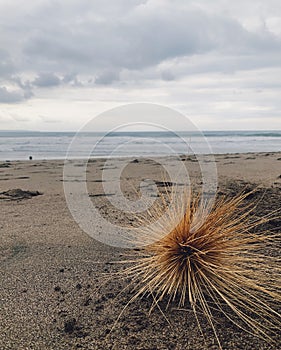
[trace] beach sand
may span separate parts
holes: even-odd
[[[123,259],[129,252],[99,243],[82,231],[72,217],[66,204],[63,188],[63,160],[33,160],[27,161],[0,162],[0,199],[1,215],[0,230],[0,350],[46,349],[62,350],[75,349],[137,349],[156,350],[206,349],[218,349],[210,326],[202,319],[207,345],[205,345],[191,310],[178,310],[176,303],[165,312],[171,324],[169,325],[158,308],[149,313],[152,302],[151,298],[138,299],[128,306],[117,320],[120,314],[133,294],[131,290],[123,290],[129,281],[114,278],[113,273],[122,269],[122,265],[113,262]],[[258,204],[255,214],[261,216],[280,208],[281,194],[281,152],[273,153],[224,154],[216,156],[219,182],[219,192],[232,195],[245,188],[259,188],[254,197]],[[233,325],[225,318],[220,317],[216,325],[218,334],[224,349],[279,349],[278,343],[271,347],[253,336],[244,332]],[[104,216],[116,223],[122,223],[123,217],[106,205],[106,200],[102,195],[101,175],[103,160],[96,160],[89,163],[88,170],[89,194],[102,211]],[[159,167],[149,161],[132,162],[132,173],[136,176],[131,181],[134,187],[139,179],[154,176],[159,178]],[[200,185],[198,165],[187,156],[183,161],[187,163],[192,179]],[[268,228],[280,227],[280,222],[274,221]],[[31,192],[10,191],[20,189]],[[102,235],[102,227],[96,227]]]

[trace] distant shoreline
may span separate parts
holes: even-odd
[[[152,130],[144,131],[140,130],[130,131],[117,131],[111,132],[106,130],[104,131],[84,131],[79,133],[85,135],[102,135],[106,134],[115,135],[124,135],[137,136],[141,135],[143,136],[173,134],[173,133],[181,135],[197,135],[202,134],[206,136],[215,136],[236,135],[245,136],[256,135],[267,136],[276,135],[277,137],[281,137],[281,130],[209,130],[187,131],[174,130],[168,131],[158,131]],[[28,135],[35,136],[55,136],[60,134],[66,136],[70,135],[73,136],[77,134],[80,130],[74,131],[44,131],[22,130],[0,130],[0,137],[4,137],[10,134],[12,136],[24,136]]]
[[[134,155],[128,156],[128,155],[112,157],[100,156],[93,156],[89,158],[84,157],[78,158],[79,157],[69,158],[66,157],[62,158],[41,158],[33,157],[32,160],[29,160],[28,157],[19,159],[0,159],[0,163],[11,162],[23,162],[50,161],[63,161],[70,160],[68,161],[97,160],[104,161],[110,159],[135,159],[144,160],[148,158],[159,159],[163,158],[176,157],[182,157],[180,158],[189,157],[197,157],[193,154],[180,154],[178,155],[159,155],[161,156],[153,155],[146,155],[142,156]],[[233,156],[237,155],[241,156],[254,155],[261,155],[265,156],[274,155],[278,155],[281,151],[274,151],[254,152],[256,151],[248,152],[238,152],[218,153],[204,154],[200,154],[200,156],[214,156],[212,157],[221,156]]]
[[[281,131],[205,131],[204,135],[196,132],[121,132],[104,134],[90,132],[77,134],[72,132],[10,132],[0,132],[0,160],[24,160],[32,156],[33,159],[49,159],[82,158],[86,159],[90,156],[96,158],[113,157],[111,158],[162,156],[194,154],[236,154],[263,152],[277,152],[281,151]],[[71,145],[71,151],[68,149]]]

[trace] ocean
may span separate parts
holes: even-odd
[[[216,154],[231,153],[262,152],[272,152],[281,151],[281,131],[203,131],[204,137],[198,133],[188,132],[114,132],[105,136],[101,133],[91,132],[79,134],[74,141],[72,149],[68,154],[68,149],[76,133],[74,132],[43,132],[21,131],[0,131],[0,160],[27,160],[31,155],[33,159],[48,159],[85,158],[89,156],[94,157],[132,157],[163,156],[176,154],[180,155],[185,154],[212,153]]]

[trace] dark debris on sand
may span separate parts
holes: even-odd
[[[11,163],[9,162],[4,162],[6,163],[1,163],[0,166],[0,168],[10,168],[11,167]]]
[[[0,193],[0,200],[18,200],[29,199],[36,196],[41,195],[42,195],[42,193],[38,191],[34,191],[18,189],[13,189],[1,192]]]

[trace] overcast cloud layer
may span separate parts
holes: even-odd
[[[173,107],[187,115],[202,129],[281,129],[281,2],[277,0],[260,1],[240,0],[233,1],[219,0],[210,1],[166,0],[120,0],[114,1],[94,0],[60,1],[0,0],[0,129],[74,130],[92,116],[109,108],[128,102],[152,102]]]

